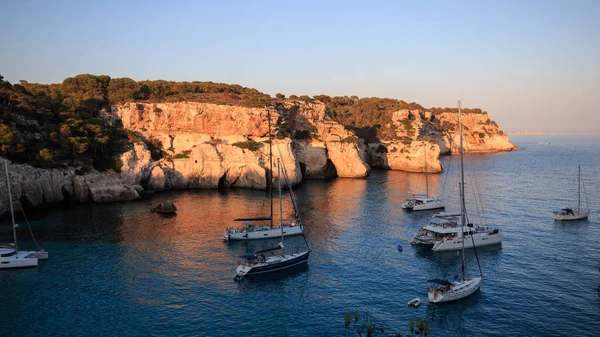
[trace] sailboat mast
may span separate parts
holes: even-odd
[[[460,144],[460,151],[459,149],[460,157],[460,166],[461,180],[460,184],[461,222],[462,244],[462,276],[463,282],[466,278],[465,266],[464,255],[465,233],[464,231],[466,223],[466,216],[465,195],[464,188],[465,184],[464,179],[464,170],[463,147],[463,130],[461,112],[461,103],[459,99],[458,104],[458,114],[459,128],[460,136],[459,134]]]
[[[268,177],[269,198],[270,200],[270,228],[273,228],[273,209],[272,186],[273,177],[272,154],[272,145],[271,124],[271,120],[270,109],[267,110],[268,120],[269,145],[269,161],[270,167]]]
[[[578,166],[578,209],[577,209],[579,214],[580,210],[580,205],[581,187],[581,169],[579,164]]]
[[[425,164],[426,182],[426,197],[429,198],[428,179],[428,172],[427,159],[426,148],[426,144],[424,141],[424,158]]]
[[[11,185],[9,177],[8,169],[8,165],[7,164],[8,160],[4,160],[4,165],[6,176],[7,187],[8,191],[9,201],[11,216],[13,232],[14,243],[15,247],[15,251],[18,252],[18,248],[16,231],[16,227],[14,215],[14,211],[12,199],[11,189]],[[17,256],[18,258],[18,253]]]
[[[281,183],[281,161],[279,157],[278,159],[277,165],[278,169],[278,185],[279,193],[280,213],[280,218],[281,238],[281,243],[283,244],[284,239],[283,220],[282,196]]]

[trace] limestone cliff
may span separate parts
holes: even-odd
[[[364,178],[372,167],[423,173],[426,164],[428,172],[441,172],[443,168],[438,158],[440,154],[456,153],[458,140],[457,113],[414,110],[399,110],[394,112],[385,128],[392,131],[386,139],[366,143],[352,131],[330,118],[325,104],[317,101],[310,102],[287,100],[266,108],[255,108],[192,102],[164,103],[127,103],[115,106],[104,115],[113,122],[120,120],[124,128],[139,135],[139,139],[120,158],[123,165],[120,173],[109,171],[102,173],[93,170],[89,172],[71,167],[48,169],[35,168],[29,165],[11,163],[9,167],[14,201],[28,207],[64,202],[109,202],[138,199],[145,190],[158,191],[173,189],[236,187],[266,189],[269,173],[269,115],[273,137],[273,161],[280,159],[286,169],[292,185],[298,184],[304,179],[320,179],[332,177]],[[516,148],[486,113],[463,113],[465,152],[486,152],[509,151]],[[0,184],[0,216],[8,211],[8,200],[5,184]],[[163,157],[155,161],[146,144],[156,144]],[[277,169],[274,164],[273,175],[277,180]]]
[[[462,114],[463,132],[463,146],[465,153],[487,153],[511,151],[519,148],[510,142],[507,135],[503,132],[495,122],[490,119],[488,113],[468,113]],[[446,112],[433,114],[428,112],[424,116],[429,120],[434,122],[443,132],[443,137],[437,139],[443,154],[458,153],[459,135],[458,114]]]
[[[421,110],[409,110],[405,109],[393,112],[390,125],[386,125],[388,130],[393,130],[393,134],[388,136],[386,140],[380,140],[368,144],[368,162],[370,166],[379,168],[403,170],[413,172],[424,172],[426,163],[429,172],[441,172],[443,168],[438,159],[439,155],[457,154],[458,150],[459,131],[458,126],[458,114],[449,112],[439,113],[426,112]],[[463,113],[462,117],[463,125],[463,144],[465,153],[485,153],[505,151],[510,151],[517,148],[499,128],[497,124],[489,119],[488,113]]]
[[[268,118],[270,114],[273,133],[273,161],[281,160],[286,169],[291,183],[296,185],[304,178],[321,178],[334,176],[362,178],[366,176],[370,169],[361,156],[365,149],[357,142],[351,144],[342,140],[355,136],[335,122],[326,120],[324,104],[311,104],[290,101],[273,109],[263,108],[252,108],[189,102],[148,104],[130,103],[113,107],[113,113],[122,120],[124,128],[138,132],[146,138],[159,140],[167,154],[166,158],[146,165],[150,173],[147,188],[153,190],[192,188],[240,187],[255,188],[266,188],[268,169]],[[313,137],[300,137],[303,132]],[[273,174],[277,179],[277,171],[274,167]]]

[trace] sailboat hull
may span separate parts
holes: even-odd
[[[482,279],[481,277],[476,277],[468,280],[460,281],[453,282],[449,289],[442,291],[439,287],[432,289],[428,292],[428,298],[431,303],[443,303],[458,300],[469,296],[476,292],[480,287]]]
[[[282,234],[281,233],[281,227],[275,227],[271,228],[267,227],[258,228],[251,231],[245,230],[240,231],[233,229],[229,229],[225,230],[224,235],[224,240],[254,240],[263,239],[280,238]],[[283,236],[288,236],[299,235],[303,233],[302,226],[297,225],[293,226],[287,226],[283,225]]]
[[[9,256],[4,256],[0,257],[0,269],[19,268],[34,267],[38,267],[38,258],[29,258],[25,257],[30,253],[28,252],[16,252]],[[0,250],[1,255],[8,255],[12,253],[5,250]]]
[[[566,221],[579,220],[588,218],[590,212],[586,211],[582,211],[580,212],[573,212],[573,214],[561,214],[557,212],[555,215],[555,220],[562,221]]]
[[[416,205],[411,209],[414,211],[430,210],[439,209],[445,208],[445,206],[440,200],[436,200],[436,201],[429,202],[425,204],[417,205]]]
[[[253,265],[239,265],[236,270],[236,276],[241,277],[256,276],[263,275],[280,271],[304,264],[308,262],[310,251],[288,255],[272,257],[267,258],[266,262]]]
[[[464,249],[470,249],[474,247],[480,247],[501,244],[502,242],[502,234],[499,232],[495,234],[482,233],[484,234],[475,234],[471,240],[471,236],[467,236],[464,245]],[[433,245],[432,250],[437,252],[444,251],[452,251],[461,250],[463,247],[462,238],[459,237],[454,239],[448,240],[438,241]]]

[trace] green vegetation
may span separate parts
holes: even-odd
[[[174,155],[173,159],[184,159],[188,158],[192,151],[190,150],[186,150],[181,153],[178,153]]]
[[[234,146],[238,147],[242,149],[247,149],[254,152],[258,150],[259,149],[261,145],[258,142],[251,140],[243,142],[238,142],[231,144]]]
[[[344,315],[344,319],[345,335],[354,334],[361,336],[372,337],[378,335],[402,337],[404,335],[398,332],[390,334],[389,330],[387,333],[382,322],[376,322],[371,315],[367,312],[361,315],[360,311],[355,310],[352,312],[346,312]],[[410,337],[421,336],[426,337],[430,335],[431,331],[428,320],[417,318],[417,320],[409,320],[408,325],[409,330],[404,336]]]
[[[44,85],[31,84],[26,81],[13,85],[6,81],[0,76],[0,146],[3,156],[16,162],[25,162],[42,167],[57,167],[65,164],[91,166],[101,171],[112,169],[119,171],[121,164],[117,157],[125,151],[129,137],[120,124],[113,124],[105,118],[103,109],[108,107],[108,86],[111,79],[107,76],[80,75],[74,78],[67,78],[62,84]]]

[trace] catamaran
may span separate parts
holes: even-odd
[[[447,214],[443,213],[433,215],[433,219],[428,225],[421,228],[415,233],[411,241],[412,244],[430,247],[434,251],[450,251],[484,246],[501,244],[502,240],[502,235],[498,229],[493,229],[486,226],[475,226],[467,221],[466,209],[462,209],[464,202],[464,166],[462,140],[462,125],[460,103],[459,104],[460,150],[460,165],[461,183],[459,184],[461,203],[461,214]]]
[[[270,112],[268,116],[269,140],[269,158],[270,170],[267,174],[269,184],[270,216],[236,218],[234,221],[240,221],[244,225],[241,227],[229,227],[224,230],[223,238],[227,241],[232,240],[250,240],[263,239],[278,238],[282,229],[284,236],[300,235],[304,232],[301,224],[294,222],[287,224],[282,224],[279,226],[273,226],[273,197],[272,188],[273,180],[272,140],[271,133]],[[257,225],[254,221],[269,222],[269,225]]]
[[[310,250],[297,253],[285,254],[283,222],[283,211],[281,193],[281,179],[278,179],[280,208],[280,242],[278,246],[271,248],[258,251],[240,256],[236,270],[235,280],[239,280],[244,277],[251,276],[262,275],[279,271],[301,265],[307,263],[309,258]],[[300,216],[297,209],[297,205],[290,185],[290,192],[292,196],[292,202],[296,213],[297,221],[301,223]],[[281,250],[281,255],[267,256],[264,253]],[[281,162],[278,158],[278,176],[281,177]],[[284,169],[284,176],[289,185],[287,174]],[[304,237],[307,248],[309,244]]]
[[[4,160],[4,165],[6,176],[7,189],[8,193],[13,233],[13,242],[11,243],[0,246],[0,269],[31,267],[38,267],[38,259],[48,259],[48,254],[45,250],[31,251],[19,251],[18,246],[16,230],[18,226],[15,221],[10,179],[8,169],[7,160]]]
[[[586,203],[587,209],[583,209],[581,206],[581,190],[583,186],[585,196],[585,187],[583,184],[580,165],[578,165],[578,200],[577,207],[567,207],[560,210],[554,211],[555,216],[555,220],[563,221],[574,220],[578,220],[587,218],[589,214],[589,204],[586,196]]]
[[[428,298],[431,303],[440,303],[452,301],[464,298],[476,292],[480,287],[482,280],[481,266],[479,266],[481,276],[471,278],[467,277],[464,257],[465,245],[465,240],[461,239],[462,245],[461,258],[462,256],[462,276],[459,280],[457,276],[454,281],[450,281],[443,279],[434,279],[427,281],[437,284],[432,288],[428,288]],[[461,206],[460,221],[460,226],[463,237],[465,233],[464,229],[468,228],[467,221],[467,213],[466,209],[464,188],[465,184],[464,179],[463,158],[462,135],[461,109],[459,100],[458,108],[460,131],[460,166],[461,170],[460,193],[460,202]],[[470,234],[471,241],[474,241],[474,236]],[[473,242],[473,247],[477,246]],[[478,265],[479,260],[477,256]],[[477,254],[475,249],[476,257]]]
[[[424,142],[424,155],[425,161],[424,165],[425,169],[426,193],[417,193],[413,194],[403,202],[402,207],[403,209],[407,209],[415,211],[426,210],[430,210],[444,208],[445,206],[441,199],[438,197],[434,197],[429,195],[428,181],[428,169],[426,151],[426,142]]]

